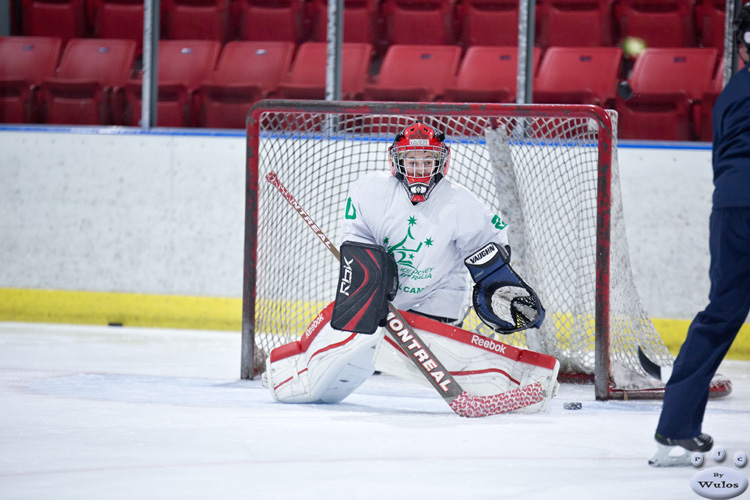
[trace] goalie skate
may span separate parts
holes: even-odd
[[[655,439],[657,442],[657,450],[648,462],[650,466],[659,467],[686,466],[691,466],[691,457],[694,452],[702,452],[709,451],[713,445],[713,440],[708,434],[700,434],[697,438],[683,439],[672,439],[656,434]]]

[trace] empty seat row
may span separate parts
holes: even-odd
[[[623,53],[618,47],[549,48],[544,53],[536,48],[533,60],[533,101],[538,103],[593,104],[618,110],[620,138],[690,140],[702,135],[711,111],[702,102],[713,102],[706,95],[717,91],[718,53],[715,49],[648,49],[638,58],[628,80],[634,95],[627,100],[617,94],[618,84],[623,77]],[[326,44],[305,42],[296,52],[292,42],[229,42],[222,48],[217,41],[163,41],[159,46],[158,126],[203,126],[219,128],[243,128],[248,109],[261,98],[323,99],[325,91]],[[12,37],[0,39],[0,85],[4,89],[0,98],[0,122],[38,121],[65,124],[113,124],[139,125],[141,106],[141,81],[138,74],[131,75],[135,49],[133,41],[73,39],[66,47],[58,68],[55,63],[61,44],[53,39]],[[342,58],[342,98],[389,101],[516,102],[517,49],[513,47],[470,47],[463,56],[460,46],[391,45],[375,77],[368,76],[372,53],[371,44],[344,44]]]
[[[614,46],[627,36],[642,38],[649,47],[706,46],[723,50],[725,0],[536,0],[536,40],[539,47],[562,46]],[[390,44],[459,44],[464,46],[485,45],[516,45],[518,38],[519,0],[376,0],[344,0],[344,42],[373,43],[376,49],[383,50]],[[234,39],[262,41],[288,41],[299,44],[306,40],[325,41],[327,21],[327,0],[162,0],[162,39],[211,39],[223,42]],[[73,0],[22,0],[22,34],[29,36],[54,36],[66,40],[89,36],[134,39],[140,48],[143,34],[143,0]]]
[[[295,47],[291,42],[229,42],[223,47],[218,41],[163,41],[159,44],[157,125],[177,127],[202,125],[212,127],[244,127],[246,112],[255,101],[274,95],[289,98],[323,99],[325,95],[325,77],[326,45],[321,43],[303,44],[297,52],[296,64],[292,65]],[[100,39],[72,39],[60,56],[62,44],[60,39],[39,37],[0,37],[0,122],[12,123],[89,124],[121,124],[137,126],[141,118],[142,79],[140,74],[132,72],[135,59],[135,42],[130,40]],[[342,80],[343,98],[348,99],[360,98],[367,79],[372,51],[370,44],[345,44],[343,54],[344,76]]]
[[[53,38],[39,37],[0,37],[0,122],[36,122],[80,124],[114,124],[122,111],[122,91],[130,75],[135,57],[135,42],[128,40],[70,40],[61,55],[62,40]]]
[[[160,33],[162,39],[205,39],[223,42],[236,37],[246,40],[278,40],[302,42],[305,0],[258,1],[254,0],[164,0],[160,4]],[[62,38],[64,44],[70,39],[91,37],[135,40],[139,50],[143,40],[144,0],[47,0],[22,0],[20,33],[26,36],[46,36]]]
[[[625,139],[685,141],[692,140],[711,140],[711,107],[721,89],[723,68],[719,63],[718,50],[711,48],[647,48],[637,59],[630,75],[623,75],[623,53],[618,47],[552,47],[543,52],[534,50],[533,102],[552,104],[591,104],[617,110],[619,117],[619,137]],[[482,102],[516,102],[517,50],[513,47],[470,47],[461,60],[459,47],[443,46],[428,47],[398,45],[389,47],[374,83],[364,86],[364,100]],[[618,86],[624,76],[633,93],[632,98],[618,94]]]
[[[535,43],[542,48],[557,46],[617,46],[624,37],[642,38],[648,47],[711,47],[723,50],[726,0],[536,0],[535,20]],[[374,17],[383,29],[382,38],[385,44],[459,44],[465,47],[477,45],[516,45],[518,38],[519,14],[520,1],[516,0],[384,0],[378,12],[377,0],[344,0],[345,41],[378,41],[378,33],[372,29]],[[324,40],[326,0],[312,0],[311,5],[317,6],[311,18],[318,28],[314,35],[316,40]],[[357,28],[346,29],[347,23]]]

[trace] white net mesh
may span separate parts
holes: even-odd
[[[387,104],[369,106],[363,113],[327,113],[322,102],[320,112],[277,111],[260,113],[258,150],[248,150],[251,159],[257,154],[258,165],[255,335],[256,347],[266,356],[273,348],[298,338],[334,296],[339,264],[276,190],[263,179],[269,171],[276,171],[281,181],[329,238],[339,246],[338,227],[345,214],[348,185],[368,171],[389,170],[387,150],[397,132],[418,119],[444,132],[452,154],[447,177],[469,189],[509,223],[513,268],[537,291],[548,314],[542,328],[502,337],[502,341],[553,355],[561,361],[561,372],[594,374],[597,223],[597,189],[599,162],[598,123],[591,118],[544,117],[550,111],[539,105],[539,116],[523,119],[507,115],[513,107],[495,106],[491,117],[473,116],[463,108],[452,117],[423,108],[424,115],[377,114]],[[650,385],[636,357],[639,345],[656,364],[669,365],[672,359],[640,303],[630,271],[616,162],[612,163],[609,328],[610,362],[617,368],[613,383],[627,389]],[[464,321],[464,329],[485,331],[473,312]]]

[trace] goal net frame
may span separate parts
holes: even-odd
[[[261,168],[263,157],[262,140],[273,133],[263,128],[264,120],[273,115],[306,116],[319,115],[321,121],[335,124],[336,116],[397,116],[412,119],[428,116],[436,119],[470,117],[491,120],[501,117],[520,121],[535,119],[559,120],[580,119],[590,129],[595,129],[597,162],[596,169],[596,219],[595,306],[593,315],[594,355],[594,371],[582,378],[593,378],[596,399],[660,398],[663,394],[663,385],[653,385],[642,390],[619,389],[612,384],[612,368],[610,353],[610,261],[613,183],[613,167],[616,163],[616,116],[597,106],[587,105],[533,105],[424,103],[264,100],[251,107],[247,120],[247,145],[242,332],[241,379],[251,379],[264,369],[260,364],[269,353],[257,347],[256,315],[258,304],[256,289],[259,259],[258,250],[259,238],[258,227],[260,190],[265,182]],[[386,145],[381,143],[384,163]],[[329,235],[333,228],[321,227]],[[661,359],[660,364],[671,364],[671,358],[667,362]],[[295,217],[291,210],[284,216]],[[300,220],[293,223],[303,225]]]

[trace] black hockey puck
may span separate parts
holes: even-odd
[[[578,410],[582,409],[582,403],[578,402],[568,402],[564,403],[564,409],[569,410]]]

